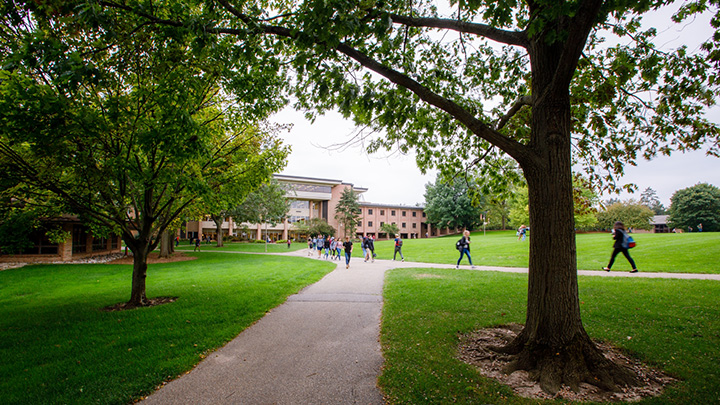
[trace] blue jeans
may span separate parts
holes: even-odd
[[[350,260],[351,256],[351,253],[346,251],[345,253],[346,265],[349,265]]]
[[[457,262],[457,265],[459,265],[463,257],[463,255],[467,255],[467,257],[471,266],[473,265],[472,262],[469,249],[463,248],[460,251],[460,256]]]

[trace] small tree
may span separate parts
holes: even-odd
[[[326,220],[321,218],[313,218],[308,221],[308,234],[313,236],[322,235],[326,235],[335,236],[336,230],[332,226],[328,224]]]
[[[482,213],[480,206],[475,202],[481,199],[477,197],[477,191],[470,192],[475,183],[461,178],[457,178],[450,180],[445,180],[438,178],[434,184],[430,183],[426,184],[425,201],[425,209],[428,223],[441,228],[461,228],[472,229],[476,226],[481,223]],[[474,202],[472,197],[476,197]]]
[[[272,179],[267,183],[263,184],[259,189],[249,194],[243,203],[229,212],[239,221],[265,225],[267,234],[267,225],[269,224],[273,226],[282,221],[286,216],[290,207],[290,201],[286,196],[287,190],[276,180]],[[265,249],[267,252],[267,237]]]
[[[385,223],[380,226],[380,231],[387,234],[388,238],[390,238],[396,234],[399,234],[399,228],[397,224],[391,223]]]
[[[656,215],[660,215],[665,214],[666,210],[662,203],[660,201],[655,190],[649,187],[641,193],[640,203],[645,205],[652,210],[653,210]]]
[[[671,205],[668,211],[669,216],[669,226],[683,229],[689,227],[695,228],[698,224],[702,224],[703,231],[720,231],[720,188],[706,183],[701,183],[694,186],[676,191],[671,198]]]
[[[346,188],[342,193],[340,199],[335,208],[336,211],[335,218],[343,228],[344,232],[344,236],[353,235],[355,234],[357,225],[359,224],[361,211],[357,194],[350,188]]]
[[[597,213],[598,226],[604,229],[612,229],[616,221],[621,221],[628,228],[649,230],[653,227],[650,221],[655,213],[648,207],[633,200],[627,200],[629,201],[616,203],[606,208],[606,210]]]

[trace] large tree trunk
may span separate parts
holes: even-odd
[[[223,236],[222,225],[224,221],[224,217],[222,216],[210,215],[213,220],[216,226],[217,243],[217,247],[223,247]]]
[[[547,91],[558,61],[547,45],[542,53],[548,58],[533,59],[533,94],[539,94],[533,106],[532,133],[531,147],[541,158],[523,165],[528,185],[530,223],[531,227],[527,314],[525,327],[514,342],[503,349],[507,352],[517,354],[515,362],[505,371],[510,372],[520,369],[529,371],[547,393],[556,393],[564,383],[577,391],[581,382],[587,382],[605,389],[617,390],[617,385],[626,385],[634,382],[633,374],[606,359],[591,340],[582,325],[578,292],[572,189],[570,100],[566,90],[557,92]]]
[[[160,244],[160,250],[159,257],[164,258],[169,258],[172,252],[173,241],[171,237],[171,231],[167,230],[162,232]]]
[[[129,307],[134,307],[147,306],[149,303],[146,296],[147,259],[148,255],[147,246],[141,246],[133,250],[134,257],[133,264],[132,285],[131,296],[126,305]]]

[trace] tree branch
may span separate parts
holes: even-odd
[[[567,25],[568,29],[568,37],[564,45],[563,50],[558,63],[558,70],[556,71],[550,88],[555,89],[568,88],[575,72],[577,65],[587,41],[587,39],[594,25],[593,23],[597,18],[604,0],[586,0],[581,2],[576,14]]]
[[[526,95],[518,98],[515,103],[505,115],[499,119],[494,128],[494,130],[498,131],[503,128],[512,117],[519,112],[522,107],[528,105],[532,105],[532,96]]]
[[[501,43],[518,46],[526,48],[530,45],[525,31],[513,31],[501,30],[488,25],[467,22],[451,19],[416,17],[409,17],[395,14],[391,14],[392,21],[399,24],[414,27],[437,28],[452,30],[463,33],[473,34],[479,36]]]
[[[348,45],[342,43],[337,46],[337,51],[355,60],[363,66],[379,74],[392,82],[413,92],[424,101],[448,113],[478,136],[497,146],[518,161],[528,161],[532,155],[526,146],[505,136],[494,130],[484,123],[476,118],[469,112],[456,103],[433,92],[410,77],[385,66]]]

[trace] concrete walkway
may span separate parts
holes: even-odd
[[[454,265],[377,260],[373,263],[364,263],[362,259],[352,258],[350,269],[345,269],[344,262],[320,281],[289,297],[286,302],[273,310],[222,348],[211,354],[189,373],[169,383],[143,401],[148,404],[380,404],[384,401],[376,383],[383,361],[379,340],[379,330],[382,305],[382,291],[385,271],[394,268],[420,267],[433,268],[454,268]],[[720,274],[639,273],[594,271],[578,271],[580,275],[611,277],[640,277],[720,280]],[[475,270],[527,273],[527,269],[478,266]],[[305,249],[287,254],[307,258]]]

